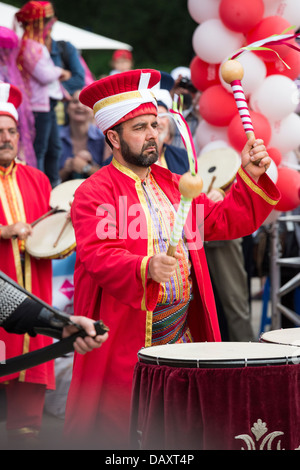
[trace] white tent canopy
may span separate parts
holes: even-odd
[[[123,49],[132,50],[131,46],[125,43],[110,39],[105,37],[70,25],[59,21],[54,24],[52,35],[53,39],[70,41],[78,50],[95,50],[99,49],[106,50],[112,50]],[[0,26],[4,26],[8,28],[12,28],[15,14],[19,9],[4,3],[0,2]]]
[[[77,49],[82,50],[100,49],[113,50],[124,49],[131,50],[132,48],[128,44],[107,38],[103,36],[90,32],[84,30],[58,21],[54,26],[52,35],[53,39],[58,40],[66,40],[71,42]]]

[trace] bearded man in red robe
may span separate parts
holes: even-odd
[[[199,341],[221,341],[213,293],[203,246],[203,240],[233,239],[250,234],[258,228],[281,197],[276,187],[265,173],[271,162],[262,140],[249,140],[243,150],[236,183],[224,201],[215,203],[202,194],[194,200],[183,235],[174,258],[166,254],[180,197],[178,186],[180,177],[155,164],[158,158],[157,104],[151,89],[160,82],[160,72],[153,70],[133,70],[104,78],[90,85],[81,92],[80,101],[93,109],[97,125],[104,133],[113,150],[113,161],[84,182],[76,192],[71,214],[77,240],[77,255],[74,278],[75,284],[74,308],[76,313],[87,309],[89,317],[95,320],[101,319],[110,327],[110,339],[93,356],[75,357],[74,370],[67,404],[65,432],[78,445],[100,448],[127,448],[129,427],[132,380],[138,352],[141,348],[160,344]],[[257,160],[261,160],[258,166],[253,163]]]

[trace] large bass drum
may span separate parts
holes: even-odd
[[[225,342],[215,343],[171,344],[140,349],[134,372],[131,419],[131,446],[146,450],[153,449],[176,450],[196,449],[201,450],[277,450],[281,449],[290,450],[298,448],[300,444],[300,389],[300,348],[287,345],[269,344],[261,342],[251,343],[238,343]]]

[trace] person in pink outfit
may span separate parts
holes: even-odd
[[[60,183],[58,167],[61,151],[61,146],[55,109],[58,101],[63,99],[66,95],[60,82],[68,80],[72,76],[70,72],[54,65],[46,46],[47,38],[51,34],[51,29],[56,20],[52,4],[48,2],[41,2],[29,1],[16,14],[16,19],[22,26],[24,30],[17,62],[23,76],[35,119],[35,129],[36,133],[34,145],[37,161],[37,167],[47,175],[53,188]]]
[[[19,49],[19,39],[16,33],[12,30],[3,26],[0,26],[0,81],[7,83],[13,84],[21,90],[23,99],[18,111],[19,117],[19,125],[20,135],[18,157],[21,160],[27,163],[28,165],[36,167],[36,157],[33,145],[35,134],[34,118],[29,99],[25,92],[25,85],[21,74],[16,62]]]

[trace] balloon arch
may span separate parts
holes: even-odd
[[[281,327],[280,314],[287,315],[281,301],[280,293],[285,287],[280,284],[280,265],[277,261],[280,256],[278,251],[279,221],[286,219],[300,223],[299,215],[292,215],[290,211],[298,212],[300,201],[300,167],[299,163],[300,137],[300,108],[299,101],[300,79],[300,52],[295,35],[290,41],[290,48],[285,45],[270,45],[274,52],[267,50],[255,50],[249,45],[274,35],[282,35],[287,31],[295,33],[300,27],[300,15],[299,0],[187,0],[190,16],[198,24],[191,39],[195,55],[190,64],[191,79],[196,89],[200,92],[199,105],[200,121],[194,137],[199,161],[208,148],[230,147],[237,152],[241,151],[247,139],[233,96],[231,86],[224,81],[221,72],[222,66],[237,50],[249,46],[247,51],[235,58],[241,63],[244,73],[241,83],[246,98],[255,135],[263,139],[272,160],[268,175],[275,182],[281,193],[281,200],[265,222],[271,238],[270,275],[272,280],[270,294],[272,311],[271,315],[272,329]],[[288,316],[299,326],[299,315],[289,310]],[[297,287],[297,279],[290,281],[290,289]],[[296,266],[300,267],[300,258],[295,258]]]
[[[196,146],[200,150],[211,142],[222,140],[223,144],[240,152],[246,142],[247,137],[244,133],[230,85],[224,82],[220,72],[221,66],[236,50],[275,34],[281,34],[289,28],[300,29],[300,17],[299,0],[188,0],[188,12],[197,25],[192,38],[192,43],[195,55],[190,64],[191,79],[196,89],[200,92],[199,111],[201,118],[195,136]],[[255,135],[263,139],[274,164],[269,175],[277,185],[283,197],[275,210],[279,213],[293,210],[300,205],[300,177],[297,153],[300,146],[300,119],[299,92],[296,79],[300,76],[300,52],[284,45],[269,46],[277,53],[267,50],[257,50],[247,52],[237,58],[244,68],[243,89],[246,96],[253,124]],[[296,46],[296,40],[291,38],[290,42]]]

